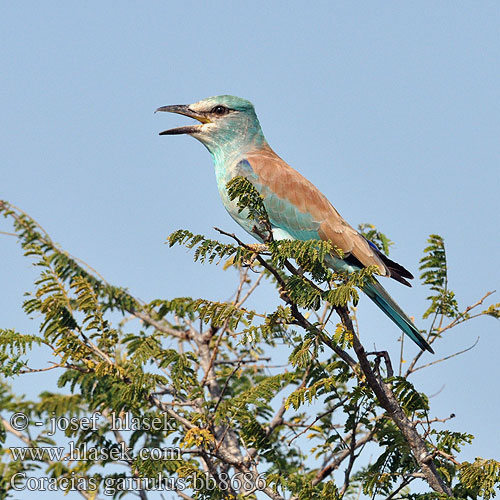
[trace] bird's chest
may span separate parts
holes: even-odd
[[[237,176],[234,168],[218,166],[216,165],[215,169],[217,185],[220,196],[225,208],[229,211],[231,207],[232,211],[237,208],[235,201],[231,201],[228,194],[227,187],[227,183],[232,179]]]
[[[252,173],[243,168],[240,163],[228,166],[215,165],[215,169],[217,185],[221,199],[227,211],[236,222],[248,232],[255,236],[252,230],[256,221],[248,220],[248,210],[244,209],[241,213],[237,204],[237,200],[231,200],[226,187],[228,182],[235,177],[242,176],[251,179]]]

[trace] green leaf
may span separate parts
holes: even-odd
[[[434,294],[428,297],[431,303],[422,317],[426,318],[432,314],[441,315],[452,318],[456,316],[459,312],[457,303],[454,292],[448,289],[447,264],[444,242],[443,238],[438,235],[430,235],[428,241],[429,245],[424,249],[425,255],[420,261],[421,278],[424,284],[430,287]]]

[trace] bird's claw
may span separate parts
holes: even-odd
[[[245,259],[243,265],[247,266],[252,270],[254,270],[253,267],[256,259],[259,254],[268,250],[268,249],[267,245],[257,243],[259,244],[246,244],[247,248],[253,252],[249,259]]]
[[[264,252],[268,250],[268,248],[266,244],[257,243],[255,244],[247,244],[247,247],[254,252],[255,255]]]

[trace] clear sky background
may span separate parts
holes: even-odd
[[[253,101],[268,141],[286,161],[317,185],[352,225],[370,221],[396,242],[390,255],[415,273],[429,233],[442,234],[447,246],[450,284],[463,308],[500,286],[499,256],[500,4],[495,1],[430,2],[363,1],[275,2],[132,2],[25,1],[1,3],[0,18],[2,41],[0,45],[1,73],[0,196],[31,214],[64,249],[90,263],[112,283],[123,286],[144,300],[188,295],[218,300],[229,298],[235,278],[233,272],[196,264],[183,248],[167,249],[165,237],[180,227],[215,237],[214,225],[248,238],[225,212],[218,197],[210,154],[190,137],[158,137],[158,131],[189,122],[185,117],[152,113],[161,105],[190,103],[209,96],[229,93]],[[435,344],[436,356],[425,355],[426,362],[468,347],[480,336],[476,349],[420,373],[413,379],[418,388],[432,395],[432,414],[442,418],[456,412],[451,428],[476,434],[476,439],[460,458],[500,458],[499,399],[499,322],[489,317],[453,330],[448,338]],[[31,289],[35,271],[12,237],[0,236],[0,326],[30,333],[35,326],[21,311],[22,293]],[[399,330],[364,298],[358,309],[362,336],[367,343],[397,354]],[[390,291],[421,326],[427,291],[417,282],[412,289],[388,284]],[[29,377],[15,386],[29,394],[54,388],[55,376],[38,386],[41,377]],[[266,307],[273,296],[270,287],[260,287],[253,305]],[[19,498],[33,499],[36,493],[22,493]],[[39,498],[57,498],[52,494],[36,494]],[[2,220],[0,230],[11,229]],[[406,343],[411,354],[418,350]]]

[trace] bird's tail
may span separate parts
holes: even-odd
[[[364,286],[363,290],[371,299],[392,321],[398,325],[400,329],[414,341],[422,350],[426,350],[434,354],[433,350],[427,342],[422,336],[417,328],[401,308],[397,304],[377,280]]]

